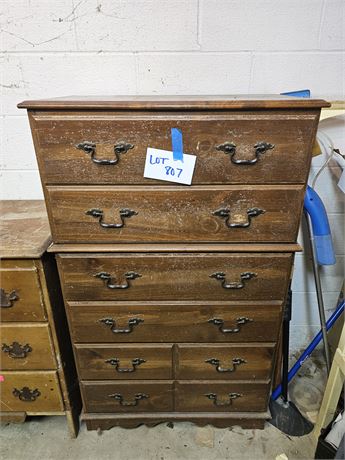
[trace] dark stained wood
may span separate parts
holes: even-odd
[[[196,242],[296,242],[304,193],[304,186],[296,186],[220,186],[216,189],[210,186],[186,188],[182,187],[113,187],[47,187],[47,197],[52,215],[51,225],[54,241],[58,243],[90,243],[171,242],[177,241]],[[134,211],[138,214],[125,218],[123,228],[103,228],[98,219],[86,213],[93,209],[103,210],[104,224],[121,224],[120,209],[129,209]],[[247,228],[228,228],[225,219],[212,213],[220,209],[230,210],[229,224],[241,225],[251,223]],[[252,218],[248,217],[247,210],[258,208],[265,212]]]
[[[290,274],[292,259],[292,254],[199,254],[151,254],[107,254],[59,255],[57,259],[65,298],[70,301],[93,300],[201,300],[210,299],[227,301],[234,300],[283,300],[285,296]],[[250,272],[257,275],[246,282],[242,289],[224,289],[220,281],[210,276],[217,272],[225,272],[227,283],[234,282],[239,283],[241,273]],[[129,289],[110,289],[103,280],[95,276],[100,273],[107,273],[111,275],[113,283],[125,283],[124,274],[134,272],[142,276],[131,281]]]
[[[275,346],[274,344],[261,344],[255,343],[251,344],[221,345],[217,345],[210,343],[204,344],[177,344],[178,354],[177,374],[175,378],[182,380],[192,379],[223,380],[258,380],[269,379],[271,375],[272,362]],[[217,372],[217,366],[207,361],[213,358],[219,361]]]
[[[154,380],[150,382],[138,380],[134,382],[130,381],[123,382],[105,381],[81,381],[81,389],[85,410],[88,412],[132,413],[130,412],[164,412],[173,410],[173,387],[171,381]],[[130,403],[134,401],[137,394],[143,394],[148,397],[138,401],[137,405],[121,405],[119,401],[108,395],[119,394],[123,397],[123,403]]]
[[[0,230],[0,258],[37,258],[41,256],[47,248],[51,241],[49,224],[44,201],[40,200],[9,200],[0,202],[0,219],[1,223]]]
[[[72,338],[75,343],[95,342],[99,343],[164,342],[202,342],[213,343],[273,342],[277,340],[281,318],[281,303],[277,302],[215,302],[217,301],[187,303],[177,302],[173,303],[165,302],[128,302],[124,303],[98,302],[71,302],[66,304]],[[145,321],[133,328],[133,333],[123,334],[116,334],[111,331],[111,327],[99,321],[104,318],[112,318],[120,328],[127,326],[129,318],[139,318]],[[224,319],[225,327],[230,328],[236,326],[236,319],[244,316],[253,320],[243,325],[238,333],[222,333],[217,326],[208,321],[214,318]]]
[[[172,344],[156,345],[158,344],[141,344],[129,345],[91,344],[83,345],[77,344],[75,347],[80,379],[86,380],[96,380],[100,379],[104,380],[108,379],[115,380],[158,379],[169,379],[173,378],[172,371]],[[133,360],[139,359],[144,361],[137,365],[133,364]],[[118,366],[108,361],[118,359]],[[130,372],[123,370],[130,370]]]

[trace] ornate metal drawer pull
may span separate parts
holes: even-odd
[[[115,159],[111,160],[105,159],[100,159],[96,158],[96,144],[92,142],[85,141],[76,145],[76,148],[82,150],[86,153],[90,155],[91,159],[95,164],[102,165],[115,165],[119,162],[120,158],[120,154],[126,153],[129,150],[134,148],[134,145],[124,142],[120,142],[114,145],[114,151]]]
[[[229,154],[232,163],[238,165],[252,165],[257,163],[260,158],[260,155],[265,153],[268,150],[273,149],[276,145],[265,142],[259,142],[254,145],[255,153],[255,158],[249,160],[241,159],[235,159],[236,148],[236,144],[230,142],[226,142],[217,146],[216,145],[216,150],[222,151],[227,154]]]
[[[27,402],[32,402],[36,400],[41,394],[39,390],[37,388],[33,390],[30,390],[28,386],[27,388],[26,386],[19,390],[16,388],[13,389],[13,395],[17,397],[22,401]]]
[[[211,213],[214,215],[225,219],[225,223],[228,228],[248,228],[251,224],[251,219],[260,215],[266,212],[265,211],[265,210],[258,208],[251,208],[247,209],[247,220],[246,222],[238,223],[233,223],[229,222],[231,213],[230,209],[225,208],[221,208]]]
[[[17,342],[13,342],[12,345],[8,345],[4,343],[2,345],[2,350],[6,353],[8,353],[9,357],[16,359],[19,358],[26,358],[28,353],[32,351],[30,344],[22,345]]]
[[[139,393],[135,394],[133,401],[125,401],[123,396],[121,394],[117,393],[113,394],[107,396],[110,398],[112,398],[119,402],[120,405],[123,406],[137,406],[140,400],[147,399],[149,398],[149,395],[141,393]]]
[[[107,326],[110,326],[111,333],[112,332],[116,334],[118,333],[121,334],[123,333],[127,334],[132,332],[134,327],[144,322],[144,320],[139,318],[130,318],[128,321],[128,327],[126,328],[117,328],[116,326],[116,322],[114,319],[110,318],[104,318],[99,320],[99,321]]]
[[[224,289],[241,289],[245,287],[245,281],[249,280],[257,276],[257,274],[252,272],[244,272],[240,274],[240,282],[233,282],[227,283],[226,280],[226,274],[223,272],[217,272],[210,275],[208,275],[212,278],[216,278],[214,279],[221,281],[221,284]]]
[[[112,289],[126,289],[130,287],[131,287],[130,281],[142,276],[142,275],[139,274],[135,272],[128,272],[124,274],[125,279],[125,283],[123,284],[118,284],[115,282],[113,282],[113,278],[109,273],[105,272],[100,272],[92,276],[100,279],[104,281],[107,288]]]
[[[120,359],[118,358],[112,358],[107,360],[106,359],[105,363],[109,363],[110,365],[115,366],[115,370],[120,373],[131,373],[136,371],[136,367],[140,365],[141,364],[146,362],[147,361],[141,358],[135,358],[131,360],[132,367],[128,368],[123,368],[119,367],[120,365]]]
[[[15,290],[11,291],[10,293],[6,293],[4,289],[1,288],[0,291],[0,307],[3,308],[9,308],[13,306],[13,302],[19,299],[19,297]]]
[[[119,214],[121,222],[122,223],[107,223],[103,221],[104,217],[104,213],[103,210],[94,208],[84,212],[87,215],[89,215],[93,217],[98,219],[99,225],[103,228],[121,228],[125,226],[125,218],[129,218],[133,216],[139,214],[135,211],[130,209],[124,208],[125,209],[120,209]]]
[[[237,393],[229,393],[228,395],[229,401],[227,402],[221,403],[223,402],[218,402],[218,398],[217,394],[213,393],[208,393],[210,394],[205,394],[205,395],[208,399],[213,400],[213,404],[220,407],[223,406],[228,406],[232,405],[232,401],[244,395]]]
[[[236,319],[236,321],[237,327],[231,328],[225,328],[224,325],[224,320],[219,318],[214,318],[207,321],[219,327],[220,332],[225,333],[236,333],[240,332],[242,324],[243,325],[244,325],[249,322],[253,322],[253,319],[252,319],[245,317],[240,317]]]
[[[214,366],[216,366],[216,371],[221,373],[228,372],[234,372],[236,369],[236,367],[246,362],[244,359],[240,358],[233,358],[232,361],[232,367],[226,368],[222,367],[220,363],[220,360],[215,358],[211,358],[204,361]]]

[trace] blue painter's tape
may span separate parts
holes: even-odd
[[[183,162],[183,139],[181,130],[177,128],[171,128],[172,148],[174,161],[178,160]]]
[[[311,97],[311,93],[309,89],[303,89],[305,90],[300,90],[296,91],[288,92],[281,93],[281,95],[285,95],[295,97],[305,98],[309,98]]]

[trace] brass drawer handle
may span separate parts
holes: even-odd
[[[76,148],[82,150],[86,153],[90,155],[92,162],[99,165],[115,165],[119,162],[120,158],[120,154],[126,153],[129,150],[134,148],[134,145],[124,142],[120,142],[114,145],[114,151],[115,159],[111,160],[105,159],[100,159],[96,158],[96,144],[92,142],[86,141],[76,145]]]
[[[124,328],[117,328],[116,326],[116,322],[114,319],[110,318],[104,318],[99,320],[99,321],[107,326],[110,326],[110,329],[112,333],[118,334],[123,334],[123,333],[127,334],[133,332],[134,327],[144,322],[144,320],[139,318],[130,318],[128,321],[128,327]]]
[[[28,386],[27,388],[26,386],[20,390],[16,388],[13,389],[12,394],[17,397],[22,401],[27,402],[32,402],[36,400],[41,394],[39,390],[37,388],[33,390],[30,390]]]
[[[226,274],[223,272],[216,272],[208,276],[210,277],[220,281],[221,282],[221,286],[225,289],[241,289],[245,287],[245,281],[248,281],[257,276],[257,274],[253,272],[244,272],[240,274],[240,282],[231,282],[227,283],[226,280]]]
[[[227,208],[221,208],[211,213],[214,215],[225,219],[225,223],[228,228],[246,228],[250,227],[251,223],[251,219],[260,215],[266,212],[265,211],[265,210],[258,208],[251,208],[247,209],[246,214],[247,212],[247,219],[245,222],[233,223],[230,222],[231,211]]]
[[[104,281],[107,288],[112,289],[126,289],[130,287],[131,287],[130,281],[142,276],[142,275],[139,274],[135,272],[128,272],[124,274],[125,282],[124,284],[119,284],[113,281],[113,278],[109,273],[105,272],[100,272],[92,276],[100,279]]]
[[[219,318],[213,318],[209,320],[208,321],[208,322],[217,326],[218,326],[219,331],[226,334],[227,333],[239,333],[241,329],[241,327],[249,322],[253,322],[253,319],[252,319],[245,317],[240,317],[236,319],[236,322],[237,326],[233,328],[225,328],[224,325],[224,320]]]
[[[209,399],[213,401],[213,404],[219,407],[230,406],[232,405],[232,401],[243,396],[242,394],[236,393],[229,393],[228,396],[229,400],[226,402],[218,402],[218,398],[217,394],[213,393],[205,394],[205,396]]]
[[[32,351],[32,347],[28,344],[24,345],[22,345],[17,342],[13,342],[12,345],[8,345],[4,343],[2,345],[2,351],[6,353],[8,353],[9,357],[16,359],[20,358],[26,358],[28,353]]]
[[[276,145],[266,142],[259,142],[254,145],[255,153],[255,158],[250,160],[240,159],[235,159],[236,149],[236,145],[231,142],[226,142],[217,146],[216,145],[216,150],[222,151],[227,154],[229,154],[232,163],[238,165],[252,165],[257,163],[260,158],[260,155],[264,154],[268,150],[273,149]]]
[[[133,401],[125,401],[123,396],[121,394],[117,393],[113,394],[107,396],[110,398],[112,398],[117,401],[118,401],[121,406],[137,406],[140,400],[147,399],[149,398],[149,395],[143,393],[139,393],[135,394]]]
[[[120,360],[121,359],[117,358],[106,359],[105,363],[109,363],[110,365],[114,366],[116,371],[120,373],[131,373],[136,371],[136,367],[140,365],[141,364],[146,362],[147,361],[141,358],[135,358],[131,360],[132,367],[127,368],[123,368],[119,367],[120,365]]]
[[[107,223],[103,221],[104,217],[104,213],[102,209],[92,208],[84,213],[98,219],[99,225],[103,228],[123,228],[125,225],[125,218],[129,218],[133,216],[139,214],[135,211],[130,209],[124,208],[125,209],[120,209],[119,214],[121,222],[119,223]]]
[[[234,372],[239,365],[246,363],[245,359],[239,358],[233,358],[231,362],[232,362],[232,366],[227,368],[221,366],[220,361],[220,360],[215,358],[211,358],[204,361],[216,367],[216,371],[222,373],[230,372]]]
[[[1,288],[0,291],[0,307],[3,308],[9,308],[13,306],[13,302],[19,299],[19,297],[15,290],[11,291],[10,293],[6,293],[4,289]]]

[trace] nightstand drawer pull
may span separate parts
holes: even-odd
[[[249,280],[248,281],[257,276],[257,274],[252,272],[244,272],[240,274],[240,282],[233,282],[227,283],[226,278],[226,274],[223,272],[216,272],[208,276],[212,277],[221,282],[221,286],[225,289],[241,289],[245,287],[245,281]]]
[[[256,217],[265,212],[265,210],[258,208],[251,208],[247,209],[246,214],[247,212],[247,220],[243,222],[232,223],[230,222],[231,210],[227,208],[221,208],[211,213],[214,215],[225,219],[225,223],[228,228],[248,228],[251,224],[251,218]]]
[[[124,142],[120,142],[114,145],[114,151],[115,159],[111,160],[105,159],[100,159],[96,158],[96,144],[92,142],[85,141],[76,145],[76,148],[82,150],[86,153],[90,155],[92,162],[99,165],[116,165],[120,159],[119,155],[125,153],[129,150],[134,148],[134,145]]]
[[[11,291],[10,293],[6,293],[4,289],[1,288],[0,291],[0,307],[3,308],[9,308],[13,306],[13,302],[19,299],[19,298],[15,290]]]
[[[223,367],[222,366],[219,359],[213,358],[211,358],[204,361],[216,367],[216,371],[221,373],[230,372],[234,372],[236,369],[236,367],[246,362],[244,359],[240,358],[233,358],[232,361],[232,367],[227,368]]]
[[[213,401],[213,404],[220,407],[221,406],[228,406],[232,405],[232,401],[238,398],[243,396],[242,394],[238,393],[229,393],[228,396],[229,400],[226,402],[218,402],[218,398],[217,394],[213,393],[209,393],[204,395],[209,399]]]
[[[242,324],[243,325],[244,325],[249,322],[253,322],[253,319],[252,319],[245,317],[238,317],[236,320],[237,327],[231,328],[225,328],[224,325],[224,320],[219,318],[214,318],[207,321],[219,327],[220,332],[225,333],[223,334],[230,333],[236,333],[240,332]]]
[[[116,322],[114,319],[110,318],[104,318],[99,320],[99,321],[107,326],[110,326],[110,330],[115,334],[127,334],[133,332],[133,327],[139,325],[139,324],[144,322],[144,320],[139,318],[130,318],[128,321],[128,327],[126,328],[117,328],[116,326]]]
[[[32,402],[36,400],[41,394],[39,390],[37,388],[33,390],[30,390],[28,386],[27,388],[26,386],[19,390],[16,388],[13,389],[13,395],[17,397],[22,401],[27,402]]]
[[[227,154],[229,154],[232,163],[238,165],[253,165],[257,163],[260,158],[260,155],[265,153],[266,151],[275,148],[274,144],[271,144],[267,142],[259,142],[254,145],[255,153],[255,158],[250,160],[240,159],[235,159],[236,149],[236,145],[230,142],[226,142],[217,146],[216,145],[216,150],[222,151]]]
[[[119,402],[120,405],[123,406],[137,406],[140,400],[146,399],[149,398],[149,395],[141,393],[139,393],[135,394],[133,401],[125,401],[123,396],[121,394],[117,393],[109,395],[108,394],[109,398],[112,398]]]
[[[121,359],[117,358],[106,359],[105,363],[109,363],[110,365],[114,366],[116,371],[120,373],[131,373],[136,371],[136,367],[140,365],[141,364],[146,362],[147,361],[141,358],[135,358],[131,360],[132,367],[127,368],[123,368],[119,367],[120,365],[120,360]]]
[[[84,213],[98,219],[98,221],[99,225],[103,228],[123,228],[125,225],[125,218],[129,218],[133,216],[139,214],[135,211],[130,209],[124,208],[125,209],[120,209],[119,214],[121,222],[122,223],[107,223],[103,221],[104,217],[104,213],[103,210],[95,208],[92,208]]]
[[[6,353],[8,353],[9,357],[16,359],[20,358],[26,358],[28,353],[32,351],[32,347],[28,344],[24,345],[22,345],[17,342],[13,342],[12,345],[8,345],[4,343],[2,345],[2,351]]]
[[[105,272],[100,272],[92,276],[100,279],[104,281],[107,288],[112,289],[126,289],[130,287],[131,287],[131,285],[129,281],[133,280],[139,277],[141,277],[141,275],[135,272],[128,272],[124,274],[125,282],[124,284],[117,284],[115,280],[115,283],[112,276],[109,273]]]

